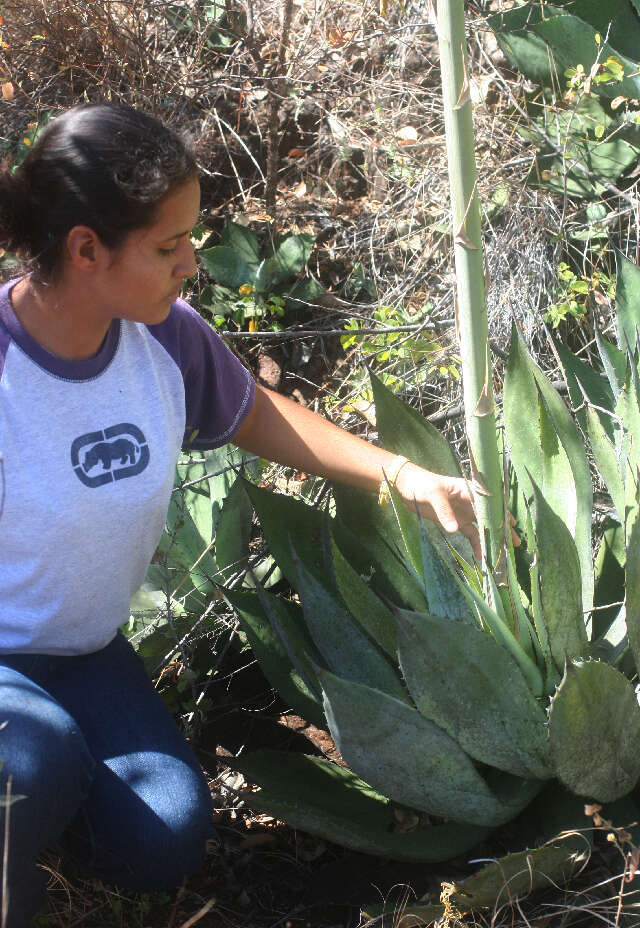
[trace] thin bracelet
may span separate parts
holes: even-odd
[[[397,455],[393,460],[387,474],[383,471],[383,476],[380,484],[378,496],[378,504],[383,507],[388,505],[391,497],[390,494],[391,489],[395,489],[397,480],[400,472],[403,467],[410,462],[405,456]]]

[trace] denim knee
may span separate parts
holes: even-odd
[[[109,760],[104,770],[98,769],[96,777],[96,793],[99,789],[113,813],[106,818],[91,796],[86,808],[91,810],[88,828],[91,832],[95,855],[91,869],[98,877],[134,890],[145,891],[168,889],[179,884],[183,878],[199,867],[204,859],[207,841],[214,833],[210,792],[201,771],[171,756],[150,752],[143,752]]]
[[[11,793],[25,797],[11,806],[10,819],[11,833],[22,826],[32,829],[31,836],[36,853],[57,838],[88,794],[95,765],[82,734],[72,718],[50,695],[18,672],[3,666],[0,671],[0,758],[3,764],[0,773],[0,786],[4,795],[11,777]]]
[[[6,798],[9,792],[15,801],[4,807],[0,803],[0,835],[8,833],[8,903],[7,928],[26,928],[44,900],[44,875],[36,866],[36,857],[45,847],[58,839],[88,794],[91,786],[94,763],[83,737],[69,714],[41,688],[13,668],[2,665],[0,669],[0,750],[0,795]]]

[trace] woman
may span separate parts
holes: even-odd
[[[61,840],[94,875],[133,889],[149,890],[174,886],[200,863],[211,827],[211,800],[200,767],[118,628],[129,616],[129,598],[141,583],[162,531],[180,447],[211,448],[230,442],[272,460],[376,492],[386,474],[408,505],[416,498],[424,515],[439,521],[447,531],[461,530],[477,545],[471,501],[464,480],[439,477],[354,437],[289,400],[255,385],[247,371],[198,315],[179,298],[181,284],[197,270],[189,234],[198,220],[200,194],[194,157],[182,140],[156,120],[121,105],[82,105],[53,120],[18,171],[0,173],[0,245],[29,259],[30,273],[0,287],[0,451],[3,457],[4,491],[0,521],[0,784],[8,837],[5,908],[7,928],[24,928],[41,903],[43,878],[34,861],[43,848]]]

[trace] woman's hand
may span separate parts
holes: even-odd
[[[481,559],[481,550],[480,541],[469,483],[465,479],[436,474],[409,462],[402,467],[394,486],[405,504],[410,510],[415,511],[416,503],[420,515],[440,524],[447,533],[459,531],[470,541],[475,557]]]

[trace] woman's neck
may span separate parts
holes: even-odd
[[[37,285],[31,277],[25,277],[12,288],[10,297],[15,313],[24,329],[46,350],[65,360],[83,360],[97,355],[109,328],[110,320],[101,317],[88,294],[80,295],[78,288],[63,279],[59,282]]]

